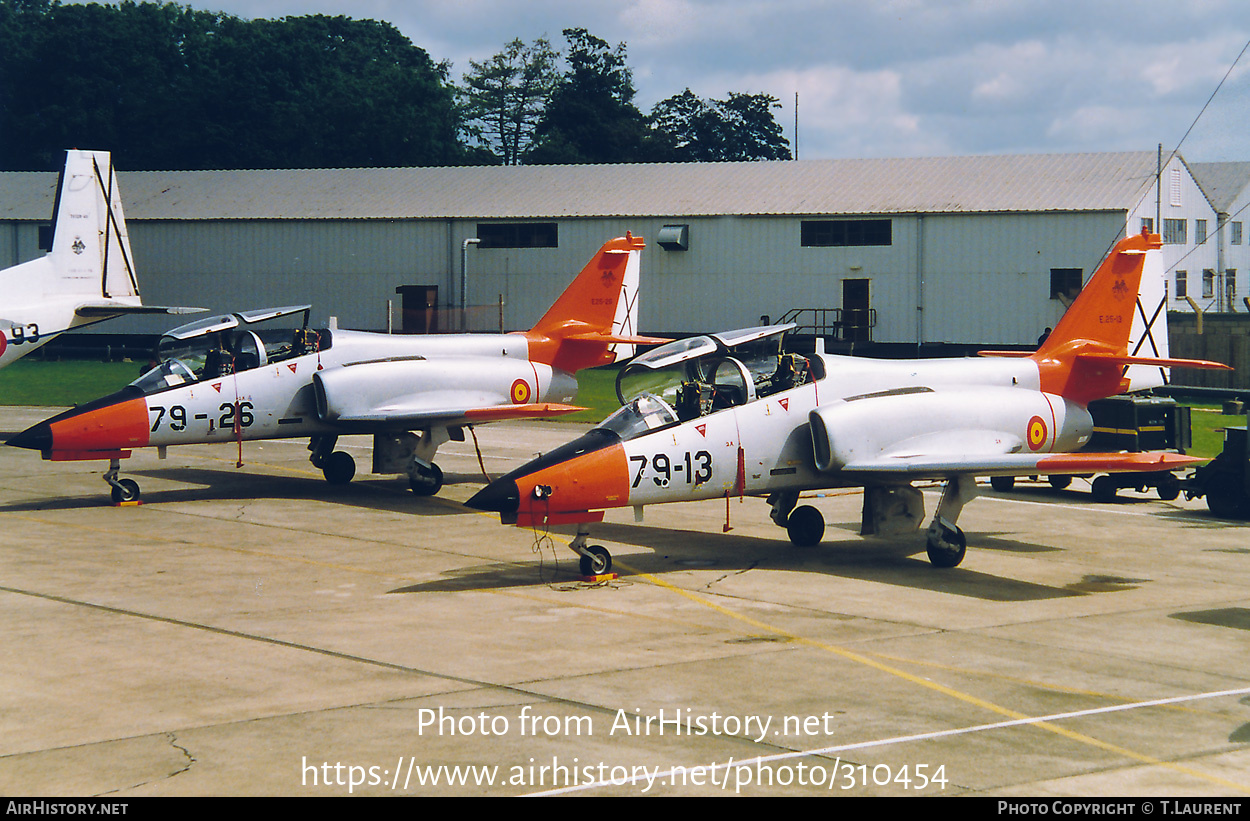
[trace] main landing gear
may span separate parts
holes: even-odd
[[[374,440],[372,472],[376,474],[407,474],[411,491],[418,496],[431,496],[438,493],[444,482],[443,472],[432,460],[440,444],[453,439],[463,441],[463,431],[450,431],[443,427],[423,432],[419,437],[414,433],[388,434],[376,434]],[[312,437],[308,448],[311,453],[310,462],[322,471],[328,483],[336,485],[348,484],[354,477],[356,472],[355,460],[347,452],[334,450],[338,437],[334,435],[320,435]]]
[[[977,495],[976,478],[966,475],[957,475],[948,479],[937,509],[927,532],[927,554],[934,567],[946,568],[955,567],[961,563],[966,553],[966,538],[963,532],[955,523],[964,505]]]
[[[356,469],[354,458],[346,452],[334,450],[338,437],[334,435],[312,437],[308,448],[311,453],[310,462],[322,471],[327,483],[334,485],[341,485],[349,483],[355,475]]]
[[[825,524],[823,516],[819,510],[809,505],[797,506],[799,495],[797,491],[786,491],[772,494],[767,498],[771,508],[770,517],[777,525],[785,528],[792,543],[798,547],[812,547],[820,543],[823,536]]]
[[[935,567],[947,568],[959,565],[966,554],[966,538],[956,521],[964,505],[977,495],[975,477],[959,475],[948,480],[934,516],[926,532],[926,546],[929,559]],[[909,485],[865,488],[860,535],[903,536],[914,533],[924,518],[924,504],[920,490]],[[769,496],[770,516],[777,525],[785,528],[793,544],[802,548],[817,545],[823,536],[824,520],[820,512],[812,506],[797,506],[799,495],[797,491],[782,491]]]

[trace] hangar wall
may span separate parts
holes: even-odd
[[[649,241],[643,256],[642,330],[660,334],[704,332],[755,324],[763,314],[775,320],[790,309],[839,308],[853,289],[875,313],[872,340],[893,343],[942,342],[991,346],[1030,344],[1063,313],[1063,301],[1052,297],[1052,270],[1087,279],[1117,238],[1150,220],[1156,230],[1181,227],[1182,240],[1164,246],[1175,310],[1189,309],[1174,289],[1188,271],[1190,296],[1223,276],[1238,307],[1250,276],[1235,273],[1242,245],[1199,241],[1216,226],[1216,213],[1181,158],[1164,168],[1165,192],[1156,215],[1153,151],[1122,154],[638,166],[433,169],[359,169],[232,172],[132,172],[123,177],[132,247],[146,303],[200,304],[216,312],[312,302],[314,323],[336,316],[344,327],[384,329],[388,303],[399,327],[399,286],[435,286],[439,305],[459,309],[461,244],[484,224],[555,224],[559,239],[552,247],[473,247],[468,253],[468,302],[487,308],[471,315],[471,330],[497,330],[502,296],[504,328],[530,327],[605,240],[632,231]],[[56,182],[53,174],[0,173],[0,263],[12,264],[36,257],[41,220],[46,226]],[[889,241],[823,242],[804,238],[805,226],[856,223],[888,223]],[[99,329],[106,333],[158,333],[169,326],[166,317],[116,319]],[[666,224],[686,225],[690,237],[687,250],[665,250],[655,240]],[[1238,193],[1247,187],[1241,175],[1225,186]]]
[[[472,320],[473,329],[496,330],[498,296],[503,296],[506,329],[530,327],[604,241],[629,230],[648,239],[642,259],[642,328],[660,334],[707,332],[756,324],[762,314],[776,320],[788,309],[841,307],[843,280],[866,279],[877,320],[872,339],[887,343],[946,342],[965,344],[1029,344],[1062,314],[1062,304],[1049,296],[1051,268],[1080,268],[1087,279],[1125,227],[1124,212],[1097,213],[894,215],[891,245],[859,247],[802,247],[799,218],[738,216],[660,219],[559,219],[557,248],[471,248],[468,253],[468,304],[488,307]],[[130,236],[145,301],[154,304],[197,304],[218,311],[313,303],[313,321],[321,325],[333,314],[343,327],[384,330],[388,299],[398,328],[398,285],[437,285],[442,303],[458,304],[462,240],[477,235],[477,220],[272,220],[173,222],[130,220]],[[118,333],[158,333],[168,325],[167,317],[133,317],[112,321],[107,330]],[[676,222],[689,225],[689,251],[664,250],[655,240],[661,226]]]

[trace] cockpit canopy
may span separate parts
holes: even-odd
[[[679,422],[676,412],[667,402],[649,393],[641,393],[625,404],[597,426],[597,429],[607,430],[617,434],[622,441],[627,441],[645,433]]]
[[[181,326],[165,333],[158,343],[155,359],[158,363],[133,383],[147,394],[270,364],[328,348],[330,333],[307,328],[311,305],[302,305],[217,315]],[[260,328],[263,322],[303,314],[298,326],[292,330],[289,323]]]
[[[678,340],[651,350],[636,357],[619,372],[616,383],[617,398],[626,406],[633,397],[648,394],[673,408],[682,421],[795,387],[813,378],[813,361],[797,355],[784,353],[782,346],[785,333],[797,326],[790,324],[756,327]]]

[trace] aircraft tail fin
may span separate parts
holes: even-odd
[[[1130,236],[1118,242],[1032,358],[1037,361],[1044,391],[1060,395],[1083,405],[1092,400],[1166,383],[1169,367],[1227,368],[1218,362],[1170,359],[1166,323],[1166,289],[1160,237],[1144,230],[1140,235]]]
[[[530,342],[531,357],[570,374],[584,368],[608,364],[633,355],[634,345],[667,341],[637,335],[640,257],[645,241],[628,233],[624,236],[606,242],[541,319],[526,335]]]
[[[109,152],[69,150],[60,176],[54,210],[52,247],[49,257],[53,273],[49,282],[30,284],[42,289],[49,295],[80,295],[85,303],[94,300],[136,306],[140,304],[139,291],[117,180]]]

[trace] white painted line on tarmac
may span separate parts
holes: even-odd
[[[1184,703],[1215,698],[1250,694],[1250,687],[1241,688],[1129,703],[1029,718],[1023,718],[953,729],[855,743],[751,758],[736,762],[695,765],[710,774],[735,767],[748,767],[801,758],[839,754],[849,751],[945,738],[1025,725],[1048,723],[1075,718]],[[652,782],[688,773],[697,767],[674,767],[667,771],[579,785],[529,794],[533,796],[547,796],[564,794],[609,786],[623,786],[645,780]]]

